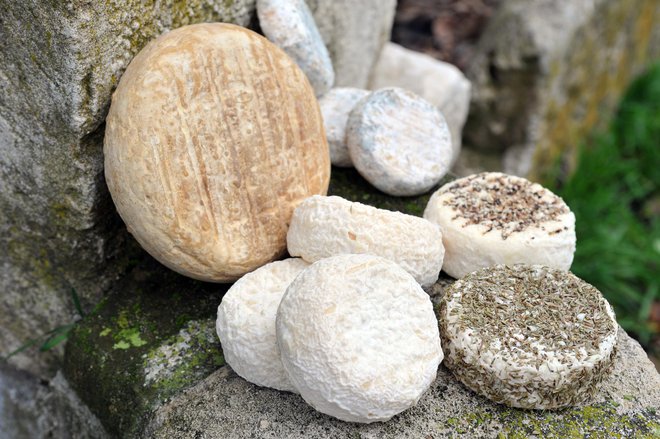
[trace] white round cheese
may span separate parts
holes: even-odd
[[[265,36],[290,56],[306,75],[314,90],[317,97],[323,96],[334,84],[334,71],[330,56],[314,20],[313,16],[304,0],[257,0],[256,8],[260,26]]]
[[[495,172],[487,172],[459,179],[445,185],[433,194],[424,212],[424,217],[440,226],[446,251],[443,270],[452,277],[460,278],[477,269],[498,264],[512,265],[517,263],[540,264],[566,271],[570,269],[576,245],[575,227],[575,217],[563,200],[548,190],[523,178]]]
[[[218,309],[216,327],[226,361],[238,375],[255,384],[282,390],[296,392],[281,364],[280,353],[277,346],[275,324],[277,309],[286,289],[294,278],[310,264],[298,258],[292,258],[267,264],[239,279],[225,294]]]
[[[408,196],[417,195],[429,191],[448,172],[452,156],[451,134],[444,117],[436,107],[413,93],[400,88],[385,88],[373,92],[359,102],[350,114],[347,129],[346,139],[351,159],[355,167],[364,178],[381,191],[394,196]]]
[[[600,383],[612,367],[618,327],[612,308],[598,290],[570,273],[538,265],[529,266],[519,265],[509,267],[500,265],[479,270],[454,283],[442,299],[439,313],[440,329],[446,358],[445,364],[461,382],[471,389],[496,402],[522,408],[549,409],[586,403],[597,391]]]
[[[327,257],[347,253],[376,255],[394,261],[415,278],[423,286],[431,285],[437,280],[443,263],[444,249],[442,242],[442,235],[438,226],[422,218],[377,208],[356,202],[352,202],[336,196],[313,196],[303,201],[294,211],[287,237],[288,252],[293,256],[299,256],[311,263]]]
[[[318,261],[300,274],[288,288],[281,302],[277,316],[277,337],[285,370],[303,398],[317,410],[345,421],[366,423],[387,420],[415,404],[435,379],[438,366],[443,358],[437,323],[429,297],[409,274],[394,263],[383,258],[367,255],[340,255]]]
[[[333,165],[340,167],[351,167],[352,163],[346,143],[346,128],[348,117],[350,113],[357,103],[369,93],[368,91],[356,88],[344,87],[340,87],[332,89],[319,100],[320,107],[323,118],[327,138],[330,151],[330,158]]]

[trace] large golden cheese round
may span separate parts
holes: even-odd
[[[238,26],[216,23],[187,26],[165,34],[147,45],[129,65],[115,92],[108,117],[104,147],[106,180],[116,207],[131,233],[150,254],[170,268],[193,278],[219,282],[230,281],[284,254],[288,224],[295,206],[306,197],[327,192],[330,172],[329,154],[320,112],[314,93],[303,73],[283,52],[258,34]]]

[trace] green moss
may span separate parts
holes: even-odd
[[[538,411],[516,409],[503,407],[495,411],[482,411],[466,414],[458,418],[449,418],[446,422],[456,433],[469,435],[474,434],[483,426],[490,424],[503,426],[502,431],[498,434],[498,438],[519,439],[533,437],[572,439],[585,437],[600,438],[655,438],[660,430],[660,420],[652,410],[641,413],[630,415],[621,415],[616,412],[616,404],[611,402],[596,405],[562,410]]]
[[[370,205],[375,207],[389,210],[398,211],[412,215],[421,216],[430,197],[436,188],[453,179],[453,176],[446,177],[434,188],[425,194],[414,197],[397,197],[391,196],[379,191],[362,178],[356,170],[352,168],[337,168],[333,167],[328,195],[335,195],[340,196],[351,201],[355,201]]]

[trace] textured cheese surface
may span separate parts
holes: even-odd
[[[511,267],[500,265],[479,270],[454,283],[447,292],[441,303],[439,318],[444,349],[447,356],[445,364],[459,380],[473,390],[497,402],[516,407],[539,409],[548,409],[588,403],[613,363],[618,327],[612,308],[597,289],[569,273],[539,265],[519,265]]]
[[[452,277],[459,278],[480,268],[501,264],[513,265],[519,263],[544,265],[566,271],[570,269],[576,245],[575,217],[563,200],[540,185],[522,178],[495,172],[488,172],[463,178],[445,185],[432,194],[423,216],[441,227],[446,252],[443,270]]]
[[[351,167],[352,163],[346,143],[346,127],[349,114],[358,102],[370,93],[368,91],[356,88],[344,87],[339,87],[332,89],[319,100],[320,107],[323,117],[328,142],[330,151],[330,157],[333,165],[341,167]]]
[[[409,274],[392,262],[382,258],[368,255],[340,255],[316,262],[297,277],[286,291],[277,313],[277,336],[284,367],[303,398],[318,411],[351,422],[367,422],[384,421],[414,405],[435,379],[438,366],[443,358],[437,323],[429,297]]]
[[[326,93],[334,83],[334,72],[330,56],[314,20],[313,16],[304,0],[257,0],[256,6],[260,26],[265,36],[289,55],[306,74],[318,98]]]
[[[377,208],[359,203],[349,201],[337,196],[313,196],[302,202],[294,212],[287,237],[288,252],[293,256],[299,256],[309,262],[314,262],[327,257],[342,254],[369,254],[383,257],[395,262],[414,277],[423,286],[431,285],[437,280],[443,264],[444,250],[440,228],[436,225],[422,218]]]
[[[255,384],[282,390],[296,392],[281,364],[280,353],[277,344],[275,323],[278,306],[288,286],[302,270],[310,265],[298,257],[272,262],[242,277],[225,294],[218,309],[216,325],[216,329],[222,345],[223,354],[227,362],[238,375]]]
[[[346,138],[351,159],[355,167],[363,177],[380,190],[388,194],[398,196],[409,196],[421,194],[431,189],[448,172],[452,156],[452,149],[450,132],[444,117],[436,107],[413,93],[400,88],[385,88],[373,92],[359,102],[349,115]]]
[[[330,162],[320,111],[312,90],[302,71],[278,48],[252,31],[236,26],[216,23],[187,26],[168,33],[151,42],[133,60],[124,74],[114,95],[107,121],[104,149],[106,180],[118,211],[132,234],[151,255],[172,269],[191,277],[209,281],[230,281],[284,254],[288,221],[296,204],[310,195],[325,193],[329,182]]]

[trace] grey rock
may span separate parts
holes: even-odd
[[[78,293],[85,309],[90,309],[127,265],[133,254],[125,229],[115,212],[102,176],[102,156],[103,122],[109,106],[111,94],[128,62],[150,39],[172,28],[191,23],[216,20],[247,24],[253,15],[254,0],[203,0],[164,2],[156,6],[135,0],[95,2],[93,7],[85,0],[72,0],[65,2],[0,2],[0,134],[0,249],[0,343],[0,354],[5,354],[30,339],[64,323],[71,323],[76,313],[70,294],[72,287]],[[61,350],[53,350],[30,359],[31,351],[12,357],[12,363],[36,373],[53,370]]]
[[[51,438],[55,439],[82,438],[107,439],[108,435],[98,420],[79,399],[60,372],[52,380],[47,381],[13,368],[6,364],[0,363],[0,437],[16,439]]]
[[[310,82],[317,97],[324,95],[332,86],[334,82],[334,71],[330,57],[312,15],[304,0],[257,0],[257,13],[261,29],[266,37],[290,56],[306,75]]]
[[[376,90],[361,100],[350,113],[346,131],[346,141],[351,159],[355,167],[366,180],[385,193],[397,196],[407,196],[418,195],[431,189],[448,172],[452,154],[451,138],[448,126],[443,116],[437,108],[412,92],[399,88],[392,87]]]
[[[470,102],[470,83],[460,70],[451,64],[437,60],[427,55],[407,49],[395,43],[387,42],[384,47],[372,73],[369,88],[373,90],[385,87],[399,87],[412,91],[428,101],[438,107],[445,117],[452,136],[452,165],[457,161],[461,148],[463,127],[467,118]]]
[[[477,51],[466,73],[473,84],[473,97],[465,134],[466,143],[485,150],[506,152],[505,171],[542,180],[552,173],[559,160],[570,173],[574,164],[578,146],[593,131],[603,127],[612,115],[627,84],[651,62],[660,56],[660,26],[654,25],[660,17],[660,3],[654,0],[589,0],[574,2],[558,0],[510,0],[503,3],[482,35]]]
[[[351,167],[352,163],[346,143],[346,127],[349,114],[357,103],[370,92],[360,89],[348,87],[339,87],[332,89],[319,100],[319,104],[323,117],[324,125],[330,151],[330,156],[332,164],[339,167]]]
[[[314,16],[317,25],[332,58],[335,74],[335,87],[349,87],[366,88],[371,71],[379,56],[383,46],[390,38],[396,5],[396,0],[306,0]]]
[[[618,352],[613,372],[605,381],[592,404],[558,411],[534,411],[514,409],[495,404],[467,390],[441,365],[435,382],[417,405],[387,422],[364,425],[342,422],[314,411],[297,395],[257,387],[240,378],[227,367],[223,367],[195,386],[175,397],[157,410],[143,437],[155,438],[236,437],[291,438],[347,438],[351,437],[381,438],[456,437],[485,438],[513,434],[517,437],[566,437],[568,431],[578,437],[589,434],[605,437],[652,437],[660,426],[657,411],[660,407],[660,377],[638,344],[622,331],[617,343]],[[437,302],[443,289],[450,281],[444,278],[430,290],[431,298]]]

